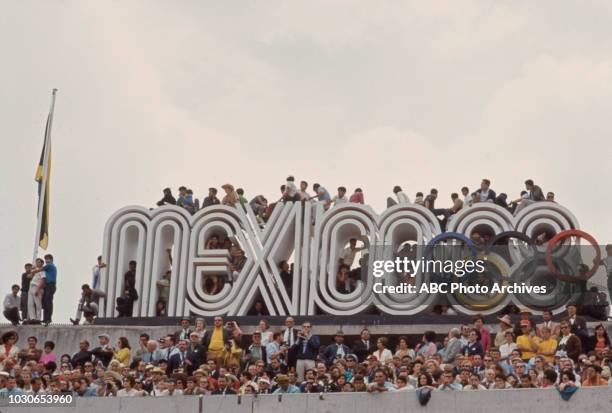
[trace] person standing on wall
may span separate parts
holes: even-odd
[[[41,284],[39,288],[43,288],[42,300],[43,318],[43,324],[47,325],[51,323],[53,310],[53,299],[56,291],[57,273],[57,269],[55,265],[51,254],[44,255],[45,265],[32,271],[32,273],[38,273],[44,271],[44,275],[41,281]]]

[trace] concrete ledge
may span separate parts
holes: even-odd
[[[343,413],[369,412],[402,413],[407,411],[473,413],[514,413],[523,411],[535,413],[566,412],[608,412],[612,403],[612,387],[604,387],[579,389],[567,403],[562,399],[556,389],[491,390],[456,392],[434,392],[427,406],[421,406],[414,391],[398,393],[373,394],[361,393],[301,394],[247,396],[203,396],[200,403],[200,397],[190,396],[151,398],[89,398],[77,399],[77,407],[57,408],[48,408],[43,411],[62,413],[81,411],[96,413],[148,413],[187,412],[210,413],[222,412],[227,413],[312,413],[316,412]],[[3,412],[25,412],[28,408],[16,407],[2,408]]]

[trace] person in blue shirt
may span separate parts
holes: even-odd
[[[43,324],[47,325],[51,323],[53,310],[53,298],[56,291],[57,275],[57,269],[54,263],[54,259],[51,254],[47,254],[44,256],[45,264],[43,267],[32,270],[32,273],[36,273],[44,271],[44,277],[39,288],[43,288],[42,306],[43,314]]]
[[[6,387],[0,390],[0,398],[6,399],[9,395],[15,396],[24,394],[22,390],[16,386],[16,378],[14,377],[8,377],[6,384]]]
[[[316,194],[312,197],[311,198],[311,199],[316,198],[321,202],[322,202],[325,210],[326,210],[330,207],[331,201],[331,197],[328,191],[318,183],[313,184],[313,188]]]

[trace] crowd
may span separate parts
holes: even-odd
[[[17,331],[3,333],[0,348],[0,395],[73,393],[80,397],[153,397],[183,395],[314,393],[329,392],[393,392],[423,389],[430,391],[484,391],[489,389],[556,388],[564,394],[570,394],[580,387],[611,385],[612,350],[607,331],[600,323],[590,335],[583,317],[576,314],[576,305],[569,304],[564,318],[559,322],[553,321],[551,312],[544,312],[541,319],[536,319],[528,309],[523,309],[516,324],[508,314],[500,317],[494,333],[482,316],[475,316],[471,324],[452,328],[444,338],[428,330],[419,342],[412,342],[407,337],[391,338],[381,336],[374,341],[366,327],[355,342],[346,344],[343,331],[336,332],[333,343],[324,346],[313,325],[305,320],[299,329],[292,318],[288,316],[282,329],[272,330],[265,318],[249,338],[244,334],[237,322],[214,317],[213,326],[207,326],[204,319],[198,317],[193,326],[189,318],[182,319],[177,332],[157,339],[143,332],[134,346],[124,337],[111,338],[109,334],[99,334],[97,344],[82,339],[74,353],[57,355],[53,341],[40,343],[36,337],[28,337],[26,348],[16,347]]]
[[[224,184],[222,188],[225,194],[220,201],[217,196],[218,191],[215,187],[209,188],[208,196],[203,198],[201,203],[195,198],[192,190],[184,186],[179,187],[177,199],[173,196],[171,188],[164,188],[162,199],[157,202],[157,206],[174,205],[184,208],[192,214],[203,208],[212,205],[225,205],[233,207],[249,204],[262,226],[267,220],[278,202],[320,201],[326,211],[330,207],[348,203],[356,203],[363,204],[365,200],[363,190],[357,187],[349,197],[346,186],[339,186],[333,198],[327,189],[318,183],[312,185],[313,194],[308,192],[309,183],[305,181],[301,181],[298,188],[294,176],[288,176],[285,183],[280,186],[280,196],[275,202],[271,203],[262,195],[256,195],[250,202],[244,195],[244,188],[235,189],[232,184]],[[519,196],[514,199],[508,197],[506,193],[497,193],[490,187],[492,182],[488,179],[483,179],[478,189],[471,192],[467,186],[461,187],[461,196],[457,193],[451,193],[450,208],[436,208],[436,201],[438,197],[438,189],[432,188],[426,197],[421,191],[415,194],[414,204],[422,205],[431,210],[440,221],[443,231],[450,219],[460,210],[480,202],[490,202],[498,205],[516,214],[529,205],[541,201],[555,202],[555,192],[548,192],[545,196],[542,189],[531,179],[525,180],[525,190],[521,191]],[[411,203],[410,199],[400,186],[394,186],[393,191],[393,196],[387,199],[387,206]]]

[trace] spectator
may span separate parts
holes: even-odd
[[[118,313],[117,317],[132,317],[134,301],[138,300],[138,295],[136,289],[130,286],[126,286],[123,291],[122,296],[116,299],[117,304],[116,309]]]
[[[46,341],[43,346],[43,353],[39,361],[44,365],[51,362],[55,363],[57,361],[57,357],[54,353],[55,343],[52,341]]]
[[[298,387],[293,384],[290,384],[288,375],[281,374],[276,377],[276,381],[278,385],[277,389],[272,394],[295,393],[299,393],[300,391]]]
[[[415,195],[415,204],[418,205],[424,206],[425,205],[424,200],[424,196],[422,192],[417,192]]]
[[[434,331],[426,331],[422,338],[422,342],[418,344],[416,348],[417,355],[426,356],[432,356],[437,353],[437,348],[435,342],[436,335]]]
[[[461,337],[461,331],[457,328],[452,328],[449,332],[449,339],[443,359],[443,363],[453,363],[457,355],[461,354],[464,346],[460,339]]]
[[[386,348],[388,341],[387,337],[382,337],[377,340],[376,346],[376,350],[371,354],[380,362],[386,364],[388,360],[392,359],[393,356],[390,350]]]
[[[70,320],[74,325],[78,325],[80,321],[81,315],[85,312],[89,312],[97,315],[99,306],[99,302],[100,298],[105,298],[107,294],[103,291],[98,289],[92,289],[87,283],[81,286],[82,291],[81,298],[79,301],[75,318]]]
[[[190,321],[192,321],[187,317],[183,317],[180,321],[180,325],[181,329],[175,334],[178,338],[180,340],[184,340],[188,341],[192,332]]]
[[[22,275],[21,280],[21,297],[20,302],[21,320],[28,320],[28,307],[29,289],[31,281],[33,276],[32,272],[33,266],[31,263],[26,263],[24,266],[25,271]]]
[[[547,201],[551,202],[556,203],[555,198],[555,193],[553,192],[547,192],[546,198],[546,202]]]
[[[219,205],[220,203],[219,199],[216,196],[218,192],[216,188],[209,188],[208,196],[203,199],[202,203],[202,207],[204,208],[213,205]]]
[[[161,279],[159,279],[156,283],[158,294],[158,300],[164,303],[164,306],[167,307],[168,302],[169,298],[170,286],[172,271],[168,269],[163,275]]]
[[[214,320],[213,331],[206,331],[202,339],[202,344],[207,354],[207,361],[213,360],[218,365],[222,359],[224,347],[224,343],[232,338],[232,333],[223,327],[223,318],[215,315]]]
[[[319,202],[321,202],[325,210],[327,210],[330,206],[331,201],[331,197],[328,191],[318,183],[313,184],[313,189],[315,192],[315,194],[311,199],[317,198]]]
[[[353,353],[357,356],[359,363],[364,362],[368,355],[370,355],[374,350],[374,346],[370,340],[370,334],[368,329],[364,328],[360,334],[360,339],[356,341],[353,345],[352,350],[353,348]]]
[[[233,185],[229,184],[225,184],[221,187],[223,188],[226,194],[223,198],[221,202],[224,205],[235,207],[239,202],[239,197],[235,190],[234,189]]]
[[[306,370],[314,368],[316,356],[317,357],[320,345],[320,338],[316,335],[312,334],[312,324],[309,322],[304,322],[302,326],[303,330],[299,332],[297,341],[294,345],[296,356],[296,368],[297,376],[300,381],[304,379]]]
[[[242,188],[238,188],[236,191],[236,192],[238,196],[238,200],[241,206],[244,208],[247,203],[248,205],[248,201],[246,197],[244,197],[244,189]]]
[[[282,193],[282,200],[286,202],[295,202],[301,199],[300,195],[298,194],[298,190],[295,184],[295,178],[292,176],[287,176],[286,183],[284,189]]]
[[[43,274],[44,262],[42,259],[38,258],[35,262],[36,263],[35,268],[31,272],[32,276],[30,284],[28,302],[28,320],[31,322],[40,322],[42,313],[42,301],[44,290],[44,272]]]
[[[344,359],[351,351],[349,347],[344,344],[344,333],[340,330],[335,333],[334,339],[334,343],[326,347],[323,356],[328,367],[335,363],[338,360]]]
[[[600,365],[595,364],[593,365],[589,365],[586,369],[586,376],[582,382],[582,387],[604,386],[608,386],[608,380],[601,378],[602,369]]]
[[[364,204],[364,197],[363,192],[361,188],[356,188],[353,194],[349,197],[349,202],[352,203]]]
[[[483,347],[481,343],[481,334],[479,330],[474,327],[470,332],[468,336],[468,342],[464,349],[464,355],[471,358],[477,355],[482,357],[484,355],[484,351]]]
[[[348,266],[350,270],[354,262],[355,257],[358,252],[366,249],[365,244],[357,248],[357,239],[352,237],[349,241],[349,245],[342,250],[339,257],[341,264],[344,264]]]
[[[127,337],[120,337],[117,342],[117,349],[113,349],[113,359],[118,361],[125,366],[129,366],[131,359],[131,348],[128,341]]]
[[[338,268],[338,272],[336,276],[336,289],[339,293],[344,294],[349,294],[353,289],[350,277],[349,278],[350,268],[347,264],[340,264]]]
[[[539,186],[535,185],[533,180],[529,179],[525,181],[525,187],[528,192],[527,196],[525,198],[521,198],[520,202],[514,212],[515,215],[519,213],[523,209],[528,206],[536,202],[544,201],[545,199],[542,189]]]
[[[571,332],[569,321],[564,319],[560,324],[561,337],[560,335],[557,349],[565,352],[569,358],[576,362],[578,361],[578,357],[582,350],[582,345],[580,339],[576,335]]]
[[[263,319],[259,321],[259,325],[258,328],[261,334],[261,342],[263,346],[266,346],[272,339],[273,333],[270,329],[269,323],[267,320]]]
[[[548,310],[543,310],[542,313],[543,322],[536,325],[536,330],[539,337],[543,338],[542,329],[543,327],[547,327],[551,330],[551,335],[555,337],[559,335],[560,329],[559,323],[552,321],[552,311]]]
[[[505,332],[509,330],[512,331],[513,329],[511,317],[507,314],[497,319],[500,321],[499,330],[495,337],[494,346],[498,348],[506,342]]]
[[[472,206],[473,202],[473,196],[469,191],[469,187],[465,186],[461,188],[461,192],[463,196],[464,197],[463,202],[464,207],[468,207]]]
[[[128,270],[124,275],[124,288],[135,288],[136,284],[136,271],[137,265],[136,261],[132,260],[128,262]]]
[[[437,198],[438,194],[438,190],[434,188],[432,188],[429,195],[425,198],[424,202],[424,206],[428,209],[433,211],[435,208],[435,201]]]
[[[594,335],[589,338],[589,345],[588,349],[591,351],[603,351],[607,348],[611,348],[611,343],[608,335],[603,324],[599,323],[594,329]]]
[[[18,336],[17,332],[12,330],[5,332],[1,337],[0,354],[0,371],[5,370],[9,364],[13,366],[15,365],[18,357],[19,349],[16,344],[18,340]]]
[[[177,203],[176,199],[174,197],[170,188],[167,188],[163,189],[163,196],[161,200],[157,202],[157,206],[172,205],[176,205]]]
[[[20,288],[18,284],[14,284],[11,288],[11,293],[6,295],[3,304],[3,313],[6,318],[14,325],[18,325],[20,320],[19,311],[21,304],[21,298],[19,295]]]
[[[503,332],[503,336],[505,337],[505,342],[501,344],[499,348],[501,357],[502,360],[506,360],[510,355],[514,351],[519,348],[518,347],[514,340],[515,339],[514,332],[510,329],[508,329]],[[497,334],[502,334],[501,332]]]
[[[179,187],[179,196],[177,202],[177,206],[181,207],[185,209],[192,214],[196,212],[197,210],[193,195],[193,191],[183,186]]]
[[[93,358],[92,353],[89,349],[90,343],[86,340],[80,340],[79,345],[79,351],[74,354],[71,359],[71,363],[73,367],[80,367],[84,366],[86,362],[91,362]]]
[[[533,330],[531,322],[528,320],[522,320],[520,323],[521,331],[521,335],[517,337],[516,341],[518,350],[522,351],[521,352],[521,357],[523,361],[528,362],[531,358],[535,356],[535,351],[537,347],[535,339],[536,339],[535,331]]]
[[[312,198],[311,197],[309,193],[307,192],[308,184],[306,181],[301,181],[300,184],[300,189],[298,193],[299,197],[301,201],[307,201]]]
[[[346,187],[342,186],[341,186],[337,188],[337,195],[334,196],[332,200],[332,201],[335,207],[336,206],[347,203],[348,201],[348,197],[347,199],[346,192],[347,192]]]
[[[488,351],[491,345],[491,337],[489,329],[484,325],[485,321],[483,316],[480,313],[473,318],[474,327],[480,334],[480,342],[482,346],[484,352]]]
[[[551,330],[548,326],[541,327],[542,338],[538,337],[534,337],[532,341],[536,348],[536,354],[543,357],[547,362],[552,363],[553,361],[553,357],[556,352],[557,348],[557,342],[551,335]]]
[[[473,203],[480,202],[493,202],[496,198],[496,192],[489,188],[491,183],[489,179],[483,179],[481,183],[480,188],[472,194]]]

